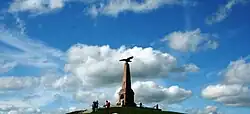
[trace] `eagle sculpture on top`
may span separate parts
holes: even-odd
[[[133,59],[133,56],[129,57],[128,58],[119,60],[120,61],[125,61],[127,63],[128,62],[132,62],[131,59]]]

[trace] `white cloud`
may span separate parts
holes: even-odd
[[[74,95],[74,99],[81,102],[90,104],[94,101],[98,100],[100,104],[104,104],[104,101],[107,100],[108,100],[108,98],[110,94],[111,93],[104,92],[106,93],[102,92],[90,91],[82,90],[77,91]]]
[[[20,100],[1,100],[0,103],[0,112],[6,112],[13,111],[19,109],[29,108],[32,107],[31,105],[27,103]]]
[[[250,106],[250,98],[249,93],[250,95],[250,90],[247,86],[237,85],[223,85],[219,84],[217,85],[211,85],[205,88],[202,92],[202,96],[205,98],[210,99],[215,101],[220,102],[226,105],[231,106]]]
[[[103,15],[118,16],[120,12],[121,13],[124,12],[128,12],[143,13],[152,11],[162,7],[162,6],[167,5],[185,5],[189,4],[194,5],[194,3],[185,1],[186,0],[145,0],[141,1],[129,0],[110,0],[106,3],[100,3],[97,5],[91,5],[91,6],[88,10],[88,14],[89,14],[95,17],[98,15]]]
[[[0,63],[3,64],[4,72],[6,72],[18,65],[37,67],[41,71],[51,69],[56,72],[55,74],[49,73],[44,75],[43,73],[36,77],[32,76],[5,76],[0,78],[0,90],[5,94],[0,94],[7,100],[2,103],[3,109],[9,113],[27,114],[30,113],[42,113],[38,108],[48,105],[56,99],[56,96],[64,93],[74,95],[75,100],[81,101],[87,97],[89,97],[86,102],[98,99],[104,100],[109,99],[114,90],[109,90],[104,92],[98,91],[86,91],[82,88],[88,88],[84,85],[92,85],[101,89],[108,89],[102,85],[116,83],[121,81],[123,66],[123,64],[118,61],[120,58],[127,57],[134,54],[135,58],[131,64],[133,78],[141,79],[145,78],[152,79],[159,78],[166,75],[174,69],[178,67],[176,58],[175,58],[167,53],[160,52],[151,48],[144,48],[136,47],[129,49],[122,46],[120,49],[112,49],[107,46],[91,46],[78,44],[71,47],[68,51],[68,60],[66,60],[65,53],[57,49],[47,46],[45,43],[31,39],[22,32],[21,33],[16,31],[0,28],[0,42],[5,44],[0,46],[0,57],[2,60]],[[179,102],[186,99],[185,92],[186,90],[182,89],[177,86],[174,86],[167,89],[170,97],[171,95],[171,91],[178,96],[172,96],[172,100],[164,100],[170,103]],[[177,72],[196,72],[199,68],[193,64],[187,64],[179,68],[183,70]],[[61,69],[62,65],[66,61],[69,63],[65,66],[65,70],[68,70],[75,75],[58,74],[57,69]],[[20,105],[9,105],[13,98],[20,100]],[[11,96],[4,96],[10,89],[12,93],[7,93],[13,95],[17,93],[19,95]]]
[[[250,74],[249,69],[250,71],[250,63],[248,62],[249,58],[250,57],[245,57],[247,58],[241,58],[238,60],[230,62],[230,63],[227,68],[223,70],[223,71],[219,73],[224,77],[223,84],[211,85],[207,86],[202,92],[202,96],[205,98],[210,99],[215,101],[220,102],[226,105],[233,106],[250,106],[250,96],[249,98],[250,91],[249,86],[250,82],[249,78]]]
[[[61,51],[54,48],[48,47],[45,43],[33,40],[29,38],[25,35],[21,33],[14,30],[8,30],[5,28],[1,27],[0,30],[0,42],[1,42],[7,45],[8,46],[1,46],[0,56],[3,61],[10,61],[13,63],[11,64],[7,64],[6,68],[12,68],[17,65],[23,65],[34,66],[40,68],[59,68],[59,65],[61,65],[57,63],[64,60],[64,53]],[[11,47],[13,48],[8,48]]]
[[[0,77],[0,91],[1,89],[4,90],[16,90],[28,88],[32,87],[36,87],[37,86],[39,82],[38,78],[25,76],[26,77],[19,77],[9,76],[7,77]]]
[[[52,101],[56,100],[56,96],[61,93],[57,92],[58,91],[50,91],[45,89],[41,89],[37,88],[34,92],[33,90],[33,94],[28,95],[22,99],[25,99],[25,103],[26,102],[34,107],[38,108],[48,105],[48,104],[54,102]]]
[[[29,107],[27,108],[17,107],[9,106],[11,107],[6,107],[6,110],[5,108],[3,109],[2,110],[0,105],[0,114],[44,114],[46,113],[42,113],[40,109],[33,108]]]
[[[118,49],[113,49],[108,46],[91,46],[80,44],[78,44],[71,47],[68,51],[68,61],[67,59],[68,64],[65,65],[65,70],[72,73],[80,79],[82,80],[84,85],[86,86],[88,85],[98,87],[105,85],[113,84],[121,81],[123,70],[123,63],[118,60],[132,55],[134,56],[133,62],[131,64],[131,71],[133,80],[142,79],[153,79],[167,76],[169,72],[174,71],[173,69],[177,68],[177,61],[174,57],[167,53],[164,53],[160,51],[149,48],[134,47],[129,49],[123,46]],[[192,72],[197,69],[190,68],[190,65],[183,66],[186,67],[184,72]]]
[[[227,69],[225,69],[223,73],[221,74],[223,74],[225,78],[224,82],[230,84],[250,84],[250,62],[247,61],[250,59],[246,58],[244,59],[242,58],[236,61],[231,62],[228,66]]]
[[[95,17],[99,15],[105,15],[118,16],[119,13],[130,11],[131,12],[140,13],[153,11],[166,5],[195,5],[195,2],[192,2],[184,0],[145,0],[141,1],[129,0],[109,0],[105,1],[101,0],[14,0],[10,5],[8,9],[8,12],[12,13],[19,12],[27,12],[38,15],[41,14],[50,13],[56,11],[65,7],[67,3],[73,2],[82,3],[90,6],[91,7],[84,9],[86,10],[88,14]]]
[[[152,81],[146,81],[144,82],[138,81],[132,84],[132,89],[134,90],[135,94],[135,100],[137,103],[140,102],[147,104],[163,102],[166,104],[164,105],[170,104],[179,103],[187,99],[192,96],[192,92],[190,90],[186,90],[177,86],[172,86],[168,88],[161,86],[156,83]],[[120,91],[121,87],[116,90],[116,92],[115,97],[118,98],[118,92]]]
[[[59,10],[65,7],[67,3],[74,2],[82,3],[87,4],[91,4],[97,1],[102,1],[100,0],[14,0],[10,5],[8,9],[8,12],[12,13],[21,12],[29,12],[29,13],[37,15],[49,13]]]
[[[63,3],[67,0],[14,0],[12,4],[11,2],[9,9],[9,12],[23,12],[28,11],[32,13],[45,13],[53,11],[57,9],[59,9],[63,7],[64,7],[65,3]]]
[[[187,112],[186,110],[187,114],[223,114],[220,112],[218,112],[218,107],[214,106],[206,106],[205,108],[201,110],[202,109],[188,109]]]
[[[56,91],[56,90],[52,88],[52,85],[55,81],[54,77],[51,75],[49,75],[53,77],[41,76],[42,77],[27,76],[18,76],[12,77],[8,76],[2,77],[0,79],[0,91],[4,92],[0,95],[2,97],[1,101],[2,100],[6,99],[7,105],[9,101],[13,102],[13,98],[15,102],[17,100],[23,101],[21,102],[29,105],[33,107],[39,108],[39,107],[47,105],[49,103],[54,101],[55,99],[55,95],[56,95],[61,91]],[[14,103],[9,103],[12,104]]]
[[[0,59],[0,73],[4,73],[9,71],[14,68],[17,64],[16,62],[11,62]]]
[[[172,86],[168,88],[163,87],[151,81],[141,82],[142,81],[138,81],[132,84],[132,89],[134,90],[135,94],[135,101],[136,103],[141,102],[146,105],[151,105],[154,103],[159,103],[170,104],[179,103],[187,99],[192,96],[192,92],[190,90],[186,90],[177,86]],[[118,93],[121,88],[120,86],[112,86],[114,87],[106,88],[102,88],[100,92],[100,90],[81,90],[77,91],[74,95],[74,99],[81,102],[91,104],[93,101],[98,100],[100,104],[104,104],[105,100],[110,100],[112,105],[115,105],[118,99]]]
[[[201,30],[199,29],[195,29],[197,30],[182,32],[181,31],[170,33],[172,34],[167,35],[162,39],[160,40],[163,42],[167,42],[170,48],[180,51],[185,52],[189,52],[187,51],[193,52],[197,51],[201,49],[216,49],[218,47],[218,43],[215,41],[209,40],[214,36],[206,33],[201,33]]]
[[[199,67],[194,64],[185,64],[187,65],[183,65],[182,67],[172,69],[172,71],[177,72],[197,72],[201,69]]]
[[[173,69],[181,68],[178,72],[196,72],[199,68],[193,64],[187,64],[179,68],[177,65],[177,60],[169,54],[150,48],[142,48],[138,47],[130,48],[126,48],[123,46],[118,49],[112,49],[108,46],[91,46],[80,44],[72,46],[67,53],[67,60],[64,52],[48,46],[45,43],[33,40],[23,34],[14,31],[1,28],[0,41],[8,46],[1,46],[0,56],[3,61],[1,63],[9,67],[9,69],[13,68],[18,65],[30,66],[34,66],[43,70],[52,69],[53,72],[49,72],[37,77],[31,76],[7,76],[1,77],[0,88],[5,93],[0,95],[6,95],[9,90],[11,91],[10,95],[20,92],[15,98],[19,99],[23,99],[22,102],[32,107],[39,108],[48,104],[56,100],[56,95],[67,94],[74,95],[74,100],[78,102],[91,102],[94,100],[98,99],[102,101],[109,99],[115,102],[111,94],[115,93],[115,88],[107,89],[108,86],[102,86],[105,85],[109,85],[116,86],[121,80],[123,69],[123,63],[117,61],[121,58],[124,58],[134,54],[135,57],[131,65],[133,79],[153,79],[165,76],[170,72],[177,72]],[[186,99],[186,94],[181,93],[187,91],[176,86],[172,87],[168,88],[169,96],[170,98],[171,89],[173,92],[177,91],[176,96],[172,96],[172,100],[164,100],[170,103],[179,102]],[[56,69],[60,69],[62,66],[60,62],[64,62],[66,61],[69,63],[65,66],[65,70],[73,74],[59,74]],[[17,107],[13,108],[10,111],[18,113],[26,113],[26,109],[31,107]],[[99,90],[91,91],[93,90],[85,90],[90,85],[95,87],[99,87]],[[11,66],[11,62],[16,63]],[[100,89],[104,90],[106,91],[100,91]],[[87,97],[90,99],[85,99]]]
[[[220,7],[216,13],[214,13],[206,19],[206,23],[209,24],[217,23],[222,21],[228,17],[232,11],[232,9],[235,5],[239,4],[243,4],[249,1],[247,0],[228,0],[228,3],[223,6]]]
[[[40,76],[6,76],[1,76],[0,79],[0,90],[6,91],[10,90],[12,91],[27,90],[33,90],[37,88],[50,89],[56,89],[55,82],[60,79],[60,74],[56,73],[48,72],[44,74],[43,74]]]
[[[81,86],[83,85],[81,80],[79,80],[79,78],[75,76],[67,75],[69,76],[65,76],[61,77],[55,81],[52,85],[52,87],[58,89],[62,91],[69,92],[75,92],[80,89],[84,87]]]

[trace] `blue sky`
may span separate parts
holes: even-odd
[[[250,15],[246,12],[250,9],[249,0],[223,0],[219,1],[211,0],[125,0],[7,0],[0,3],[0,66],[0,113],[38,113],[61,113],[90,107],[92,101],[98,99],[102,102],[108,99],[115,105],[116,100],[115,93],[119,90],[123,66],[119,59],[133,55],[135,58],[131,64],[133,83],[133,88],[136,94],[136,102],[142,102],[149,107],[157,103],[164,109],[194,114],[233,114],[237,113],[246,114],[250,113],[249,107],[250,103],[250,74],[249,49]]]

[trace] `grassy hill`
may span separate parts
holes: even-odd
[[[167,111],[163,111],[150,108],[146,108],[132,107],[113,107],[109,109],[100,108],[102,109],[100,109],[96,112],[88,113],[81,111],[77,111],[69,113],[66,114],[182,114],[184,113],[171,112]]]

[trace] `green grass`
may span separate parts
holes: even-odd
[[[133,107],[113,107],[109,109],[104,109],[102,108],[97,111],[98,112],[86,113],[89,114],[110,114],[114,113],[121,114],[182,114],[184,113],[171,112],[167,111],[163,111],[150,108],[141,108],[137,107],[139,108]],[[81,112],[76,112],[74,113],[67,113],[70,114],[84,114]]]

